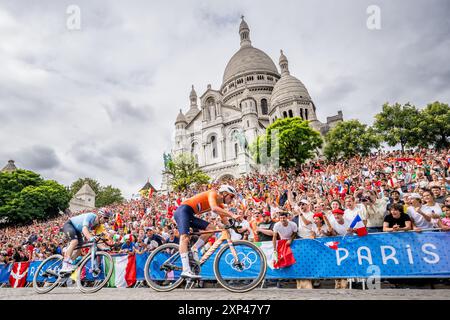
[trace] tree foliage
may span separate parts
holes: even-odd
[[[70,198],[70,192],[63,186],[52,180],[44,180],[37,174],[31,171],[20,169],[12,172],[4,172],[0,173],[0,218],[6,218],[7,222],[13,224],[30,222],[35,219],[45,219],[56,216],[59,212],[68,209]]]
[[[405,147],[417,147],[420,143],[420,138],[422,135],[422,131],[417,125],[420,121],[421,115],[417,108],[408,103],[402,106],[402,105],[398,103],[391,105],[385,103],[382,108],[382,111],[375,116],[375,121],[373,125],[374,129],[383,137],[383,139],[388,145],[393,147],[399,144],[403,152]]]
[[[293,166],[299,163],[303,163],[307,160],[312,158],[317,154],[323,143],[320,133],[309,126],[309,121],[305,121],[298,117],[279,119],[266,128],[266,133],[258,137],[250,147],[250,151],[254,159],[259,163],[264,163],[264,158],[266,158],[266,150],[268,157],[272,157],[276,154],[278,154],[280,166],[286,168]],[[273,141],[274,137],[278,141]]]
[[[106,186],[102,186],[97,180],[87,177],[85,178],[80,178],[71,184],[70,189],[71,197],[73,197],[82,187],[86,182],[92,188],[96,195],[95,202],[95,207],[101,207],[125,201],[122,195],[121,190],[110,185]]]
[[[340,122],[332,129],[328,132],[325,138],[326,144],[324,151],[325,156],[330,160],[337,160],[343,158],[349,158],[358,155],[368,155],[371,151],[371,149],[379,147],[381,139],[374,131],[371,127],[361,123],[357,120],[349,120]]]
[[[120,203],[124,201],[122,194],[120,189],[112,187],[113,186],[109,185],[105,187],[101,187],[99,194],[96,197],[96,205],[97,207],[101,207],[117,203]]]
[[[198,164],[193,156],[186,153],[177,155],[174,159],[169,160],[167,164],[166,169],[163,173],[167,174],[169,183],[175,191],[183,191],[189,188],[198,184],[203,184],[209,182],[210,178],[200,169]]]
[[[448,104],[438,102],[434,102],[427,105],[420,113],[420,119],[418,122],[418,126],[420,130],[420,140],[419,145],[427,147],[432,146],[438,149],[449,148],[450,144],[449,140],[450,134],[450,108]]]

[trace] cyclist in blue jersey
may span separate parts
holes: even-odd
[[[74,251],[77,246],[83,244],[83,236],[90,241],[94,241],[96,239],[93,231],[98,227],[108,221],[111,217],[111,213],[103,210],[98,210],[97,214],[92,212],[83,214],[70,218],[63,227],[63,231],[70,240],[69,245],[64,255],[63,265],[60,273],[72,272],[75,268],[75,264],[74,259],[80,255],[80,250]]]

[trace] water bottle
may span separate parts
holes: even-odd
[[[74,265],[76,265],[81,261],[82,257],[83,256],[79,256],[71,263]]]

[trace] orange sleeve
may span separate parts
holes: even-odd
[[[210,208],[212,208],[216,206],[218,206],[217,201],[217,192],[213,190],[211,190],[208,194],[208,201]]]

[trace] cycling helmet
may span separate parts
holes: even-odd
[[[99,209],[101,210],[98,210],[98,214],[105,218],[109,218],[107,219],[111,218],[112,214],[110,212],[103,209]]]
[[[218,191],[220,192],[218,193],[226,192],[231,194],[235,196],[237,195],[236,189],[229,185],[221,185]]]

